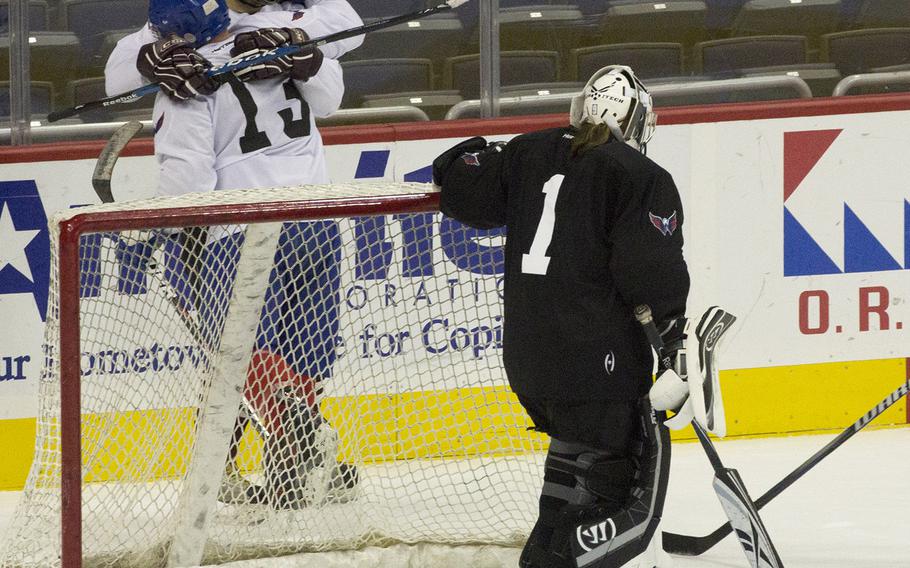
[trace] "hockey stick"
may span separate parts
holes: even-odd
[[[111,179],[114,167],[121,153],[125,147],[142,129],[142,124],[138,121],[131,121],[124,124],[113,133],[100,154],[92,176],[92,186],[102,203],[113,203],[114,199],[111,190]]]
[[[142,124],[138,121],[130,121],[118,128],[111,136],[99,156],[92,177],[92,187],[102,203],[115,203],[111,188],[111,181],[114,168],[123,149],[142,130]],[[199,280],[198,276],[201,259],[201,249],[200,240],[204,242],[204,228],[195,227],[183,230],[174,236],[182,243],[180,259],[188,274],[188,280],[194,304],[198,304]],[[176,308],[186,329],[201,346],[210,348],[209,342],[204,339],[198,325],[184,307],[179,304],[179,298],[169,296],[169,300]],[[166,280],[158,274],[158,270],[152,270],[152,275],[161,279],[162,285],[170,287]],[[152,236],[147,240],[154,242],[157,238]]]
[[[124,148],[142,130],[142,124],[137,121],[130,121],[119,127],[111,136],[99,155],[92,177],[92,187],[102,203],[115,203],[111,188],[111,181],[114,168]],[[197,311],[201,290],[200,279],[202,254],[207,232],[206,227],[192,227],[182,230],[174,236],[182,243],[180,259],[186,273],[192,301]],[[211,349],[212,347],[192,315],[184,306],[180,305],[179,292],[168,296],[168,300],[175,308],[185,328],[201,347]],[[266,441],[270,435],[249,401],[244,396],[242,410],[247,419],[251,421],[259,434]],[[160,274],[160,268],[148,271],[152,277],[159,279],[162,285],[171,288],[165,277]]]
[[[783,568],[783,564],[737,470],[725,467],[707,433],[696,419],[691,424],[715,472],[713,487],[730,522],[736,530],[745,554],[752,568]],[[702,318],[696,332],[706,365],[713,365],[714,351],[723,335],[736,319],[733,315],[715,307],[708,310]],[[663,341],[657,330],[649,306],[641,305],[635,309],[635,317],[643,327],[649,342],[654,349],[661,367],[666,369],[670,360],[665,351]]]
[[[232,59],[223,64],[211,68],[204,74],[208,77],[218,78],[223,82],[226,74],[254,65],[261,64],[294,53],[306,47],[316,47],[383,29],[457,8],[469,0],[447,0],[442,4],[414,12],[385,19],[310,40],[302,44],[281,46],[260,55],[250,55]],[[160,83],[150,83],[134,90],[84,103],[49,113],[47,119],[51,123],[89,110],[107,107],[113,105],[133,102],[146,95],[156,93],[160,88]]]
[[[755,501],[755,507],[759,510],[780,494],[814,467],[825,458],[890,407],[910,392],[910,380],[908,380],[874,407],[780,481],[767,491]],[[667,532],[663,532],[663,545],[666,552],[679,555],[694,556],[703,554],[722,540],[732,530],[730,524],[726,523],[706,536],[691,536]]]

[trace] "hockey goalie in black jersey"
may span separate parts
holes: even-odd
[[[685,310],[690,281],[682,250],[684,213],[671,175],[644,154],[656,123],[648,92],[628,67],[613,66],[599,70],[572,104],[569,126],[520,135],[506,144],[471,138],[439,156],[434,163],[434,182],[441,187],[442,213],[477,228],[505,227],[504,362],[510,385],[538,429],[551,437],[538,518],[520,559],[521,567],[665,568],[669,559],[660,548],[660,523],[669,467],[669,434],[646,396],[652,384],[652,352],[632,311],[639,304],[648,304],[670,350],[681,353],[685,331]]]

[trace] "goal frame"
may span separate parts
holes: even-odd
[[[262,223],[401,213],[422,213],[439,211],[439,193],[419,193],[415,194],[366,198],[343,198],[251,203],[110,212],[81,213],[59,222],[59,343],[60,377],[61,525],[61,565],[65,568],[82,568],[82,489],[80,325],[80,239],[84,234],[108,231],[163,229],[216,224]]]

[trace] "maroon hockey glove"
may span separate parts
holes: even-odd
[[[308,46],[296,52],[259,65],[254,65],[235,71],[234,74],[244,81],[265,79],[288,76],[293,79],[305,81],[315,75],[321,67],[324,57],[321,51],[314,46]],[[254,31],[238,34],[234,41],[234,46],[231,51],[231,57],[263,53],[284,45],[302,45],[309,40],[307,34],[300,28],[262,28]]]
[[[198,95],[210,95],[218,89],[218,83],[204,75],[211,64],[195,50],[188,41],[175,35],[171,35],[156,42],[144,45],[140,48],[136,66],[142,76],[153,82],[159,82],[163,91],[172,98],[185,101]]]

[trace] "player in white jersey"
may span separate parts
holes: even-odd
[[[311,39],[360,26],[364,23],[346,0],[306,0],[302,2],[272,2],[261,0],[231,0],[227,2],[230,19],[228,30],[232,35],[259,28],[301,28]],[[105,71],[106,92],[110,96],[138,88],[152,80],[159,81],[164,80],[164,92],[182,99],[194,96],[193,89],[206,83],[201,76],[204,67],[185,65],[180,67],[183,81],[172,82],[150,72],[142,73],[137,69],[137,59],[143,46],[151,46],[162,39],[155,32],[150,25],[146,25],[118,41],[106,64]],[[361,45],[363,41],[362,35],[324,45],[320,49],[327,58],[336,59]],[[189,44],[169,47],[179,54],[194,51]],[[158,50],[162,60],[156,65],[168,65],[174,51],[162,53]]]
[[[269,433],[265,451],[266,487],[260,496],[246,495],[251,501],[264,498],[276,507],[300,507],[322,498],[339,498],[357,485],[357,470],[350,465],[334,462],[338,435],[322,419],[315,399],[316,383],[331,376],[337,327],[339,237],[335,222],[287,223],[281,235],[244,394]],[[268,187],[328,182],[321,137],[314,118],[329,115],[339,108],[343,92],[341,65],[311,47],[289,57],[281,63],[251,71],[247,83],[234,76],[211,95],[182,100],[159,93],[154,110],[156,156],[160,167],[159,193],[167,195],[238,188]],[[197,39],[193,49],[216,66],[250,47],[268,44],[271,38],[295,35],[291,29],[262,29],[234,36],[226,21],[227,8],[217,0],[151,0],[149,20],[163,38],[190,33]],[[207,235],[200,273],[207,291],[191,302],[198,307],[203,336],[214,346],[218,342],[236,269],[237,254],[244,239],[240,228],[221,228]],[[309,477],[327,480],[324,487],[308,486],[308,473],[319,466],[322,474]],[[212,2],[219,10],[201,17]],[[226,16],[223,21],[216,18],[220,11]]]

